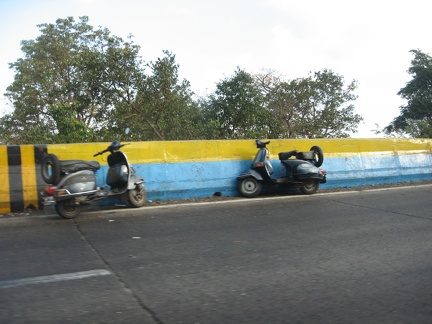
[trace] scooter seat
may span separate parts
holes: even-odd
[[[279,158],[279,160],[286,160],[295,155],[296,155],[297,151],[298,150],[293,150],[291,151],[285,152],[281,152],[278,154]]]
[[[83,170],[88,170],[95,171],[99,169],[100,169],[100,165],[98,161],[73,160],[61,160],[60,163],[61,172],[64,173],[72,173]]]
[[[310,152],[299,152],[296,154],[296,158],[299,159],[306,160],[310,160],[314,159],[314,152],[312,151],[308,151]]]

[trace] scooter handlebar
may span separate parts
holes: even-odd
[[[93,155],[93,157],[95,157],[104,153],[110,150],[106,149],[104,150],[99,152]]]
[[[93,157],[95,157],[104,153],[107,152],[111,151],[110,147],[93,155]],[[122,144],[116,147],[114,150],[117,150],[121,148],[126,145],[127,145],[131,144],[129,143],[125,144]]]
[[[256,140],[256,147],[259,148],[265,148],[268,143],[269,145],[270,141],[264,142],[260,140]]]

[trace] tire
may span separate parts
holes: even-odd
[[[133,189],[132,190],[128,190],[128,203],[130,206],[138,208],[144,206],[146,202],[147,194],[146,196],[146,191],[143,185],[139,184]]]
[[[250,178],[246,178],[239,180],[237,185],[238,189],[242,196],[246,197],[247,198],[252,198],[257,196],[261,193],[262,187],[262,182],[252,177],[248,177]]]
[[[60,162],[56,155],[52,154],[46,154],[42,160],[41,165],[41,174],[44,181],[48,184],[57,185],[59,181],[61,172],[61,169]]]
[[[319,181],[315,180],[310,180],[307,182],[303,183],[300,189],[302,193],[310,195],[313,194],[317,192],[319,187]]]
[[[310,151],[313,151],[314,159],[313,163],[316,167],[320,167],[323,164],[324,158],[323,150],[318,146],[315,146],[311,147]]]
[[[75,204],[75,203],[74,199],[67,199],[69,200],[64,200],[56,203],[55,208],[58,214],[63,218],[68,219],[72,219],[76,217],[80,214],[82,205],[78,204]]]

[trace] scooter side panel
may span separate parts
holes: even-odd
[[[86,170],[73,173],[66,176],[61,180],[57,187],[59,189],[65,189],[72,193],[87,192],[96,189],[96,179],[93,171]]]

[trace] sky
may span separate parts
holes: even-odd
[[[413,77],[407,73],[413,58],[412,50],[418,49],[431,56],[432,50],[430,14],[432,7],[432,2],[428,0],[324,0],[109,0],[0,0],[0,117],[13,108],[3,95],[14,79],[14,71],[9,68],[9,64],[23,57],[20,46],[20,41],[34,39],[41,34],[37,25],[45,23],[55,23],[56,19],[72,16],[77,22],[80,16],[88,16],[90,26],[108,28],[113,35],[121,37],[125,40],[132,34],[134,43],[141,46],[140,55],[145,62],[155,61],[164,55],[162,50],[168,50],[176,56],[180,77],[189,80],[192,91],[201,97],[215,92],[217,83],[234,75],[235,69],[240,68],[253,74],[271,70],[288,80],[306,77],[311,73],[325,69],[331,70],[344,78],[346,85],[355,79],[358,83],[355,112],[363,117],[364,121],[352,137],[359,138],[377,137],[372,130],[386,127],[400,112],[399,107],[407,103],[396,93]]]

